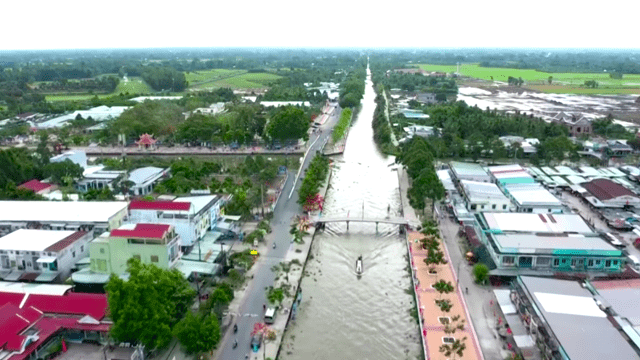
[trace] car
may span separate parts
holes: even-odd
[[[255,353],[256,352],[257,352],[261,346],[263,335],[262,333],[258,333],[254,335],[253,336],[251,340],[251,347]]]

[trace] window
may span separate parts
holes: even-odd
[[[596,260],[595,263],[596,266],[599,266],[601,264],[601,260]]]
[[[481,209],[484,209],[484,205],[481,205]]]
[[[593,259],[589,259],[587,264],[588,264],[589,267],[592,267],[594,265],[594,261]]]
[[[611,260],[606,260],[605,263],[605,267],[610,267],[611,265]]]
[[[560,259],[555,258],[553,261],[553,266],[559,266],[560,261],[558,260]]]
[[[105,253],[105,249],[104,248],[100,248],[100,253],[103,254]]]
[[[507,205],[505,204],[502,206],[503,210],[506,210],[507,209]]]
[[[618,260],[613,260],[613,265],[616,266],[618,265]]]
[[[496,204],[492,204],[492,209],[496,209]]]
[[[84,245],[81,245],[81,252],[84,252]]]
[[[532,213],[533,209],[532,208],[528,208],[527,211],[528,213]]]
[[[552,211],[552,209],[548,209],[548,212],[551,213]]]
[[[472,210],[476,210],[476,204],[471,204],[470,209]]]
[[[76,254],[75,250],[73,251],[72,252],[72,257],[75,258]]]
[[[561,260],[562,264],[566,264],[567,263],[567,259],[565,258],[564,258]]]
[[[537,258],[536,259],[536,266],[541,267],[546,267],[550,266],[551,262],[551,258],[547,257],[539,257]]]
[[[515,257],[513,256],[503,256],[502,259],[502,263],[506,265],[513,265],[515,262]]]
[[[156,255],[152,255],[151,258],[151,262],[153,263],[157,263],[158,261],[158,256]]]
[[[576,259],[572,259],[571,262],[571,266],[574,267],[576,266],[577,262],[577,260]]]

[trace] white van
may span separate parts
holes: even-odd
[[[630,264],[635,270],[640,271],[640,260],[634,255],[629,255],[628,258],[630,262]]]
[[[273,324],[275,320],[276,314],[276,308],[274,307],[270,307],[266,309],[266,310],[264,318],[264,322],[267,324]]]

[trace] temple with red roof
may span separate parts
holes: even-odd
[[[64,336],[78,340],[90,339],[104,342],[111,327],[112,323],[104,320],[108,305],[106,294],[66,293],[62,295],[52,295],[0,292],[0,348],[0,359],[17,360],[29,359],[47,352],[47,348],[54,346],[59,343],[58,336]]]
[[[156,139],[153,139],[153,136],[149,134],[146,133],[141,135],[138,141],[136,141],[136,143],[140,149],[147,149],[151,150],[155,149],[155,145],[157,141]]]

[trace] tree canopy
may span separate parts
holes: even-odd
[[[184,122],[184,116],[180,107],[175,103],[168,101],[152,101],[148,100],[129,109],[123,112],[116,120],[109,124],[108,130],[113,136],[124,133],[128,139],[138,140],[139,136],[145,133],[152,134],[157,138],[166,138],[172,136],[179,124]]]
[[[110,334],[117,340],[123,342],[141,343],[146,346],[148,350],[166,347],[171,340],[173,327],[188,311],[196,292],[191,288],[181,272],[175,269],[171,270],[163,270],[153,264],[143,264],[137,259],[131,258],[128,263],[129,280],[125,281],[113,274],[105,287],[108,296],[108,300],[110,316],[114,322]]]
[[[265,131],[268,137],[273,140],[278,140],[282,141],[296,139],[308,140],[308,132],[310,125],[310,120],[302,109],[292,106],[286,106],[278,109],[268,122]]]
[[[175,327],[174,333],[187,353],[201,353],[210,351],[215,349],[221,337],[220,328],[217,317],[209,314],[203,315],[195,315],[188,311],[186,315]]]

